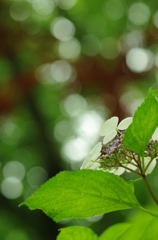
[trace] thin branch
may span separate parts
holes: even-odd
[[[131,162],[127,162],[130,164],[136,167],[137,167],[139,166]]]
[[[129,181],[132,183],[138,182],[138,181],[142,180],[142,178],[138,178],[134,180]]]
[[[142,158],[142,168],[143,174],[145,174],[145,170],[144,157],[144,153],[143,151]]]
[[[138,161],[135,156],[133,152],[131,150],[130,152],[132,153],[133,159],[136,163],[138,166]]]
[[[158,214],[150,211],[151,210],[146,209],[142,207],[139,208],[144,211],[154,217],[157,217],[158,219]]]
[[[141,165],[141,160],[139,154],[138,157],[138,167],[141,173],[142,175],[143,173]]]
[[[133,170],[121,164],[120,165],[119,167],[122,167],[140,176],[142,175],[140,173]]]
[[[145,169],[145,173],[151,163],[155,158],[154,156],[153,158],[151,158],[147,165]]]
[[[146,171],[153,160],[155,158],[151,158],[146,167],[145,168],[145,173]]]
[[[146,187],[149,193],[157,205],[158,205],[158,199],[154,193],[145,175],[140,175],[142,176],[142,180],[143,180]]]

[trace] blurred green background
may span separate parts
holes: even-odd
[[[132,116],[135,110],[142,102],[150,87],[158,89],[158,1],[91,0],[0,0],[0,7],[0,239],[7,240],[48,240],[55,239],[58,233],[58,229],[70,225],[78,225],[89,226],[99,235],[109,226],[115,223],[128,220],[133,212],[132,210],[116,212],[83,220],[69,220],[56,224],[40,211],[30,211],[25,207],[18,208],[18,204],[31,195],[42,183],[62,170],[75,170],[80,168],[82,162],[99,139],[99,127],[108,118],[115,115],[121,120],[126,117]],[[149,204],[150,199],[142,182],[137,182],[135,191],[138,199],[142,205]],[[154,191],[158,191],[158,168],[155,169],[149,179]],[[122,176],[127,180],[136,178],[130,173],[126,173]]]

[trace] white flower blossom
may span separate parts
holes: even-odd
[[[152,138],[155,142],[156,139],[158,142],[158,126],[152,136]]]
[[[147,175],[151,173],[155,167],[156,165],[156,159],[153,159],[151,163],[145,173]],[[144,160],[144,165],[145,169],[148,164],[151,158],[149,157],[145,157]],[[135,171],[137,168],[138,167],[131,164],[127,164],[127,167]],[[131,172],[131,171],[126,169],[127,172]],[[133,159],[132,162],[133,163],[135,163]],[[141,161],[142,163],[142,159],[141,157]]]
[[[112,140],[117,135],[117,131],[119,130],[123,130],[127,129],[130,124],[132,123],[133,119],[134,118],[130,117],[126,118],[119,123],[119,126],[118,123],[118,119],[119,121],[118,117],[113,117],[109,119],[103,123],[100,130],[100,134],[101,136],[105,136],[103,140],[103,144],[106,144]]]
[[[122,134],[120,131],[127,129],[128,127],[132,122],[133,118],[129,117],[123,120],[118,124],[118,117],[113,117],[106,121],[105,121],[101,127],[100,131],[100,135],[104,137],[103,142],[103,146],[101,142],[100,142],[92,149],[90,153],[84,161],[81,167],[81,169],[86,169],[101,170],[118,175],[122,175],[125,171],[128,172],[135,172],[137,171],[139,167],[138,163],[136,159],[131,159],[129,162],[129,155],[125,156],[124,160],[124,155],[121,151],[124,151],[124,148],[121,147],[122,140],[121,139]],[[156,158],[152,159],[150,163],[151,157],[149,156],[146,157],[144,157],[144,166],[146,170],[145,173],[146,175],[151,173],[155,167],[156,165]],[[158,141],[158,127],[155,131],[149,144],[156,140]],[[106,144],[116,137],[116,136],[118,132],[118,136],[117,139],[113,140],[108,146],[105,146]],[[119,157],[121,159],[115,160],[117,159],[117,155],[120,151],[121,156],[120,154]],[[103,164],[105,160],[105,166],[101,165]],[[141,164],[142,162],[142,158],[140,158],[141,160]],[[149,167],[146,169],[147,165]],[[148,154],[148,150],[146,150],[147,152]]]
[[[125,172],[125,168],[119,167],[118,168],[118,169],[109,170],[105,170],[105,172],[113,173],[114,174],[119,176],[123,174]]]
[[[100,152],[102,148],[102,144],[100,141],[91,151],[87,158],[84,161],[81,167],[81,169],[89,169],[100,170],[99,168],[100,164],[97,162],[93,162],[96,160],[100,157],[101,153],[102,152]]]
[[[110,171],[111,170],[107,170],[108,172],[113,173],[120,176],[121,175],[126,171],[127,172],[131,172],[130,170],[120,167],[118,169],[114,169]],[[145,173],[147,175],[151,173],[154,169],[156,165],[157,161],[156,163],[156,159],[153,159],[151,163]],[[149,157],[145,157],[144,159],[144,163],[145,169],[146,167],[149,162],[151,158]],[[125,166],[135,171],[137,168],[138,167],[131,164],[128,164]],[[134,160],[131,162],[134,163]]]
[[[145,173],[147,175],[151,173],[155,167],[157,162],[156,163],[156,159],[154,158],[148,168]],[[149,162],[151,158],[149,157],[145,157],[144,160],[144,166],[146,167]]]

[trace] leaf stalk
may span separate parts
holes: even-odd
[[[158,205],[158,199],[154,193],[145,175],[142,175],[142,179],[150,195],[157,205]]]

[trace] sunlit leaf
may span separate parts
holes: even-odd
[[[158,218],[154,218],[147,214],[144,214],[142,211],[141,213],[136,215],[132,220],[132,224],[130,228],[122,234],[120,240],[141,240],[157,240],[158,232]]]
[[[143,156],[144,152],[145,149],[155,130],[158,125],[158,102],[153,94],[153,91],[150,89],[147,97],[140,107],[139,106],[134,115],[132,124],[129,127],[126,131],[123,140],[126,147],[131,150],[142,156]]]
[[[99,240],[116,240],[120,239],[122,234],[127,231],[128,228],[132,226],[131,225],[126,223],[119,223],[121,224],[116,224],[110,227],[106,230],[103,233],[100,237]]]
[[[81,226],[72,226],[64,228],[63,227],[60,231],[60,234],[58,235],[57,240],[99,240],[98,236],[89,228]]]
[[[66,171],[60,173],[48,181],[44,184],[28,199],[20,205],[27,205],[31,210],[38,209],[42,210],[50,217],[55,221],[58,222],[64,219],[71,218],[85,218],[106,213],[118,210],[134,208],[141,208],[136,198],[128,184],[121,178],[113,174],[107,172],[90,170],[80,170],[72,172]]]
[[[140,240],[157,240],[158,238],[158,220],[157,218],[153,218],[148,224],[145,229],[144,231],[139,239]]]
[[[136,240],[157,240],[158,232],[158,227],[157,229],[158,224],[158,220],[157,218],[153,218],[149,215],[145,215],[144,218],[138,218],[134,221],[132,221],[132,224],[128,223],[120,223],[113,225],[107,229],[102,233],[100,237],[97,236],[90,228],[79,226],[72,226],[61,229],[59,234],[57,238],[57,240],[87,240],[124,240],[126,239],[131,240],[135,239]]]
[[[134,186],[133,181],[128,181],[130,182],[126,182],[128,183],[130,188],[131,188],[131,189],[134,194]]]

